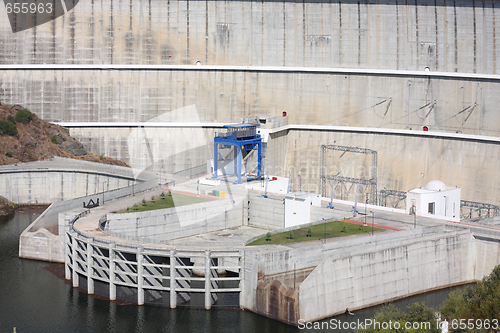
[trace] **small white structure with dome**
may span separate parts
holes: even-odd
[[[406,209],[406,213],[412,215],[423,216],[437,218],[442,218],[447,220],[459,222],[460,220],[460,201],[461,189],[457,187],[451,187],[439,180],[432,180],[423,188],[413,189],[407,192]]]

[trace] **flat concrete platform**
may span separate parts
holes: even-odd
[[[244,226],[203,233],[193,236],[174,239],[162,244],[157,243],[145,244],[136,240],[117,237],[108,234],[99,229],[98,224],[99,218],[106,214],[118,212],[139,202],[144,198],[148,200],[153,196],[159,196],[162,192],[166,192],[170,189],[174,193],[208,197],[216,200],[220,198],[198,194],[202,192],[207,193],[213,190],[225,191],[227,198],[248,194],[259,195],[259,191],[245,189],[245,184],[235,185],[233,179],[229,177],[229,181],[222,181],[219,186],[199,185],[197,179],[190,180],[176,179],[177,185],[173,187],[164,186],[154,190],[108,202],[102,206],[92,209],[90,213],[77,221],[74,226],[77,230],[89,236],[107,241],[123,244],[141,244],[146,247],[167,248],[174,247],[204,248],[235,248],[242,247],[252,238],[265,235],[270,230],[262,226]],[[385,232],[444,225],[482,226],[480,223],[460,223],[425,217],[416,217],[405,214],[403,210],[367,205],[365,214],[365,204],[358,204],[357,213],[353,213],[353,203],[337,200],[333,200],[334,209],[331,209],[331,219],[343,220],[353,223],[362,224],[366,223],[369,227],[373,222],[374,227],[386,229]],[[321,243],[321,240],[283,245],[269,245],[264,247],[274,248],[282,246],[288,248],[297,248],[311,246],[313,242]],[[284,195],[276,193],[267,193],[270,199],[282,199]],[[322,199],[322,207],[326,208],[330,204],[326,197]],[[500,230],[500,225],[491,224],[483,227]],[[326,239],[328,243],[346,239],[343,237]],[[369,237],[369,234],[346,236],[355,238],[362,237]]]

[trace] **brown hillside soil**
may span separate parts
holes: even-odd
[[[18,133],[17,137],[4,134],[0,136],[0,165],[4,165],[48,159],[54,156],[64,157],[128,167],[128,165],[122,161],[104,156],[97,156],[86,152],[82,144],[69,135],[69,131],[61,126],[49,123],[40,119],[33,112],[33,119],[27,124],[16,122]],[[19,105],[11,105],[0,103],[0,120],[6,120],[9,115],[15,117],[18,110],[24,108]],[[12,157],[6,156],[7,152],[11,153]],[[50,140],[53,136],[55,143]]]
[[[1,196],[0,197],[0,217],[5,216],[12,215],[17,207],[15,204],[7,200],[5,197]]]

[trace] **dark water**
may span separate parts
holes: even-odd
[[[23,214],[17,213],[13,218],[0,220],[0,333],[13,331],[14,326],[18,333],[25,332],[174,332],[261,332],[279,333],[303,331],[297,328],[274,321],[247,311],[229,310],[212,310],[172,309],[150,306],[121,305],[91,297],[75,289],[43,268],[49,263],[18,258],[18,249],[19,235],[42,211],[26,210]],[[426,305],[439,306],[450,290],[441,291],[419,296],[396,302],[397,306],[404,307],[411,302],[426,300]],[[344,315],[336,317],[340,321],[371,318],[380,306],[356,312],[354,316]],[[330,332],[343,330],[325,330]]]

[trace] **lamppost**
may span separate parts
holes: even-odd
[[[369,212],[372,214],[372,237],[374,233],[374,212],[372,211]]]
[[[365,210],[365,214],[364,223],[365,227],[367,223],[366,224],[367,209],[368,199],[368,195],[366,195]]]
[[[192,175],[192,162],[190,158],[188,158],[189,164],[189,179],[191,179]]]
[[[322,218],[324,222],[324,244],[326,244],[326,222],[325,218]]]
[[[103,184],[102,198],[103,198],[102,202],[104,206],[105,201],[104,200],[105,185],[107,182],[108,181],[104,181]]]
[[[413,204],[412,209],[413,207],[414,222],[414,229],[416,229],[416,208]]]
[[[299,191],[301,191],[301,175],[300,174],[298,175],[299,179]]]

